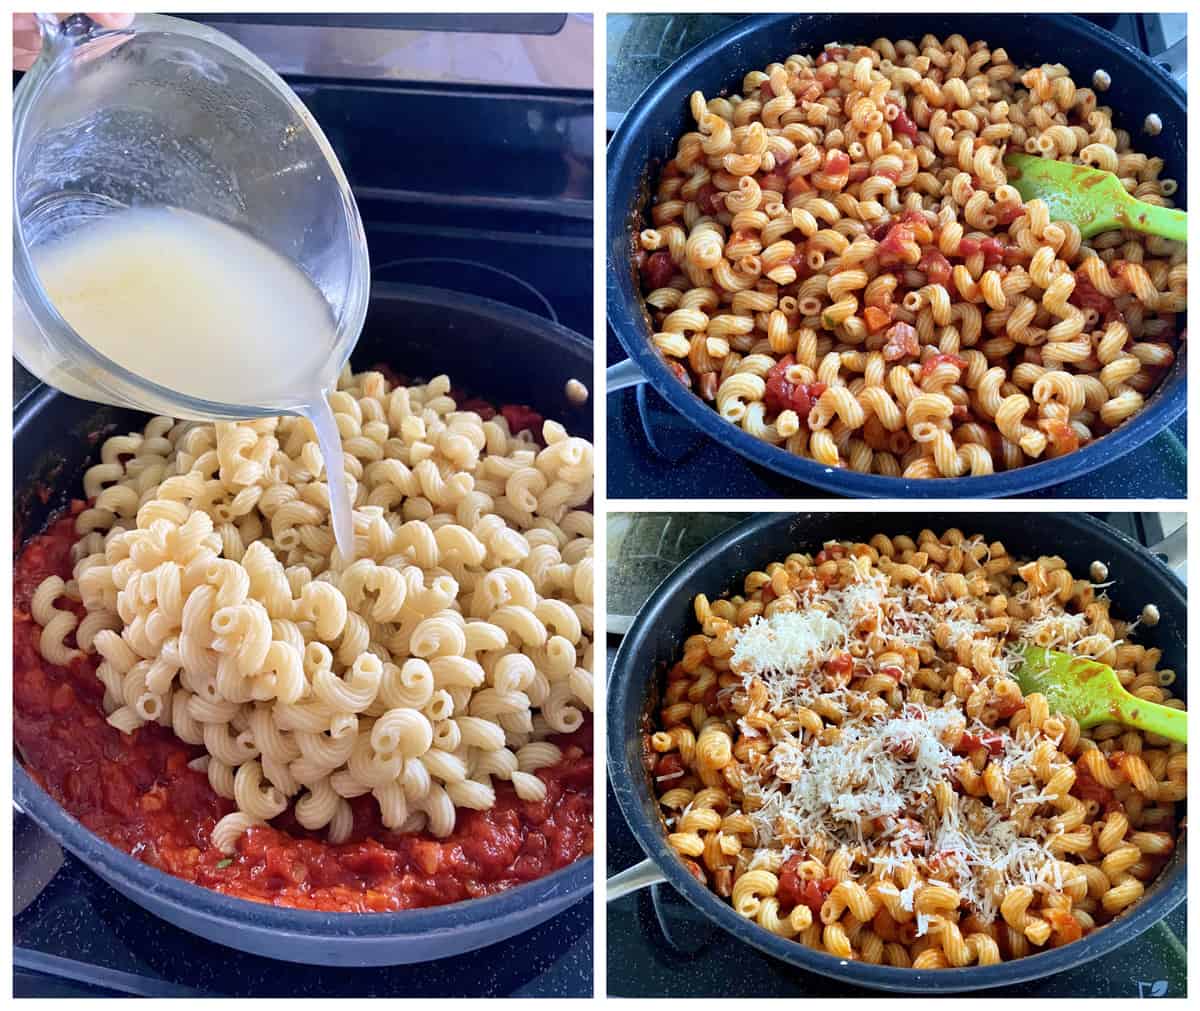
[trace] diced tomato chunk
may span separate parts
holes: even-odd
[[[827,152],[825,163],[825,173],[832,175],[844,175],[848,173],[850,168],[850,159],[846,152],[836,149],[832,149]]]
[[[913,232],[907,225],[897,224],[889,229],[879,246],[878,253],[881,261],[893,262],[905,253],[906,247],[912,244],[914,240]]]
[[[641,274],[643,285],[646,289],[651,290],[665,287],[669,284],[676,271],[674,263],[668,251],[657,251],[646,258],[641,267]]]
[[[930,356],[922,363],[920,373],[922,379],[926,378],[938,367],[943,364],[949,363],[960,369],[965,369],[968,364],[965,360],[956,355],[939,353]]]
[[[768,372],[765,380],[766,388],[764,396],[764,402],[768,411],[778,412],[789,408],[793,384],[787,381],[785,374],[787,369],[794,365],[794,356],[789,354],[780,359]]]
[[[990,237],[980,242],[980,248],[984,255],[985,265],[994,265],[1003,261],[1006,251],[1006,245],[998,238],[994,237]]]
[[[1114,301],[1100,293],[1094,286],[1083,269],[1075,271],[1075,288],[1067,300],[1083,310],[1092,309],[1103,315],[1113,310],[1114,306]]]
[[[894,133],[904,135],[909,137],[915,141],[918,136],[918,129],[916,125],[903,109],[901,108],[891,125]]]
[[[992,214],[1000,225],[1007,226],[1020,217],[1024,216],[1026,212],[1023,204],[1019,201],[1003,201],[997,203],[992,210]]]
[[[811,880],[805,882],[801,890],[800,903],[809,907],[815,916],[819,916],[820,910],[829,893],[837,883],[831,879],[823,879],[819,882]]]
[[[949,282],[952,274],[952,266],[945,256],[936,248],[926,249],[916,268],[925,273],[929,283],[946,286]]]
[[[815,62],[816,66],[820,67],[831,61],[844,60],[848,57],[849,51],[846,47],[835,46],[826,49],[818,56]]]
[[[916,329],[908,323],[902,321],[894,324],[885,334],[886,342],[882,350],[885,361],[890,362],[895,362],[907,357],[914,357],[920,353],[919,339]]]
[[[530,407],[522,405],[504,405],[501,409],[501,413],[507,421],[511,430],[514,434],[528,430],[540,435],[544,422],[542,415]]]
[[[833,544],[819,551],[815,558],[815,562],[818,566],[832,559],[840,559],[846,556],[846,548],[839,544]]]
[[[812,191],[812,185],[804,175],[793,175],[789,177],[787,188],[787,196],[793,196]]]
[[[711,183],[705,183],[696,194],[696,201],[700,209],[704,214],[713,215],[718,214],[723,208],[723,194]]]
[[[1053,933],[1053,946],[1059,946],[1079,940],[1083,935],[1083,930],[1081,925],[1069,911],[1055,908],[1050,908],[1045,910],[1043,914],[1052,927]]]
[[[1003,739],[998,733],[985,733],[977,735],[970,732],[964,732],[961,736],[957,750],[961,753],[967,753],[984,747],[992,755],[1002,754],[1004,750]]]
[[[784,864],[780,871],[777,897],[781,905],[786,909],[800,904],[802,883],[798,875],[797,870],[802,858],[798,856],[792,856]]]
[[[826,669],[831,673],[843,676],[851,673],[854,664],[853,657],[848,653],[839,653],[831,659],[825,665]]]
[[[830,877],[817,880],[799,878],[799,869],[805,858],[799,855],[794,855],[786,861],[780,871],[777,896],[782,907],[788,909],[800,905],[808,906],[816,916],[828,895],[838,882]]]
[[[891,265],[903,261],[907,255],[909,247],[915,243],[932,241],[933,234],[928,221],[921,211],[908,209],[898,218],[875,227],[869,232],[870,236],[881,243],[876,251],[882,265]]]
[[[761,189],[768,190],[779,193],[785,193],[787,188],[787,175],[777,170],[769,174],[762,176],[758,181]]]
[[[1038,423],[1047,436],[1052,448],[1051,456],[1060,456],[1077,450],[1080,445],[1079,437],[1075,430],[1067,423],[1058,419],[1046,419]]]
[[[826,390],[826,385],[822,383],[800,384],[792,384],[786,377],[786,370],[795,363],[793,356],[787,355],[774,365],[767,374],[764,404],[769,412],[778,413],[789,409],[795,411],[802,423],[808,418],[813,405]]]
[[[870,333],[876,333],[885,327],[890,321],[892,317],[890,312],[884,309],[874,306],[869,306],[864,309],[863,314],[864,320]]]

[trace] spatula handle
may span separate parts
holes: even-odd
[[[1177,742],[1187,744],[1187,712],[1141,699],[1123,690],[1117,703],[1120,722],[1133,727]]]
[[[1132,200],[1125,212],[1129,228],[1143,233],[1150,234],[1181,242],[1187,242],[1187,212],[1179,209],[1162,207],[1137,200]]]

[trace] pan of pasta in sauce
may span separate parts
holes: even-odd
[[[334,554],[327,485],[312,431],[296,418],[219,425],[177,422],[82,402],[43,387],[18,404],[15,415],[14,796],[20,808],[113,887],[171,923],[233,948],[292,961],[346,966],[415,963],[483,947],[538,925],[588,894],[592,880],[592,416],[584,385],[591,375],[591,344],[561,326],[489,300],[413,286],[377,285],[356,355],[332,396],[355,503],[356,560],[350,565]]]
[[[1186,600],[1184,586],[1156,556],[1087,514],[842,514],[758,515],[693,553],[653,592],[622,642],[608,686],[608,771],[623,814],[658,874],[722,929],[785,963],[858,985],[903,992],[971,991],[1041,978],[1105,955],[1154,925],[1186,897],[1186,748],[1112,722],[1084,728],[1014,682],[1014,647],[1029,643],[1103,659],[1137,697],[1183,709],[1186,695]]]
[[[637,99],[608,146],[607,318],[631,360],[609,379],[614,388],[642,380],[709,437],[785,477],[853,497],[1006,496],[1058,484],[1132,452],[1175,420],[1185,407],[1187,245],[1123,230],[1082,238],[1075,224],[1052,221],[1042,200],[1022,201],[1002,159],[1007,150],[1031,153],[1114,171],[1140,200],[1186,207],[1186,100],[1182,88],[1151,59],[1097,26],[1070,14],[781,14],[749,17],[684,54]]]

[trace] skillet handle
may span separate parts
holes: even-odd
[[[606,886],[606,901],[610,902],[643,888],[667,882],[665,878],[653,860],[647,859],[607,879]]]
[[[647,382],[646,378],[632,360],[627,359],[619,363],[608,367],[606,371],[606,395],[610,395],[623,389],[643,384]]]
[[[1187,528],[1186,523],[1147,549],[1153,554],[1162,556],[1167,566],[1186,582]]]
[[[1161,52],[1151,55],[1151,60],[1160,65],[1179,83],[1184,83],[1187,73],[1187,41],[1186,36]]]

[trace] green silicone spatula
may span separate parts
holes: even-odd
[[[1073,221],[1085,239],[1112,229],[1130,229],[1182,242],[1187,241],[1187,213],[1181,210],[1161,207],[1138,200],[1128,193],[1115,174],[1089,167],[1026,154],[1010,153],[1003,158],[1008,170],[1008,182],[1017,189],[1024,201],[1039,199],[1048,204],[1051,220]]]
[[[1137,698],[1124,689],[1112,668],[1094,661],[1035,646],[1025,646],[1023,652],[1023,662],[1014,674],[1023,694],[1040,693],[1046,696],[1052,710],[1074,717],[1084,729],[1106,722],[1116,722],[1182,743],[1187,741],[1187,712]]]

